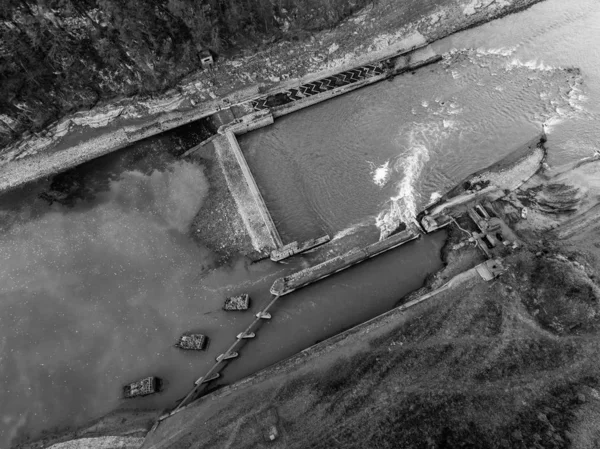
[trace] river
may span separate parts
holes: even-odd
[[[0,383],[0,447],[51,428],[82,424],[117,407],[167,407],[173,405],[251,319],[248,314],[226,314],[220,310],[224,296],[248,291],[258,305],[268,300],[268,288],[275,278],[306,266],[302,257],[281,266],[267,261],[252,265],[242,257],[222,266],[210,251],[189,237],[187,229],[206,197],[209,185],[202,166],[178,160],[164,151],[164,141],[155,139],[86,164],[77,170],[83,194],[70,205],[50,204],[38,196],[49,184],[43,181],[0,198]],[[594,153],[600,138],[597,122],[600,96],[600,4],[595,0],[548,0],[524,12],[455,35],[433,45],[445,61],[332,100],[277,120],[273,126],[247,135],[240,141],[284,241],[318,236],[326,232],[337,236],[355,231],[359,241],[363,231],[406,218],[473,171],[493,163],[547,126],[550,165],[557,165]],[[444,240],[441,234],[408,245],[280,300],[258,337],[224,373],[224,382],[238,379],[392,307],[400,297],[419,286],[426,275],[440,267],[439,252]],[[127,403],[118,399],[121,385],[152,373],[167,381],[165,393]],[[186,354],[171,347],[181,332],[200,330],[212,337],[207,353]]]

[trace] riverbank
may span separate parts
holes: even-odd
[[[600,330],[600,288],[597,284],[600,250],[591,243],[599,231],[597,221],[600,208],[600,183],[590,181],[600,167],[598,160],[589,160],[566,171],[538,173],[514,193],[494,203],[494,210],[517,231],[521,244],[502,251],[502,274],[494,280],[484,281],[471,267],[480,263],[481,253],[470,245],[464,231],[453,226],[446,248],[447,266],[429,280],[427,288],[396,309],[298,354],[245,380],[203,397],[149,434],[142,448],[229,447],[269,444],[279,447],[364,447],[375,443],[382,447],[418,447],[426,440],[434,447],[470,444],[483,447],[592,447],[600,419],[600,372],[594,361],[600,352],[597,335]],[[526,214],[519,213],[526,198],[529,205]],[[546,206],[551,202],[557,206],[552,211]],[[575,197],[580,207],[572,207]]]
[[[413,0],[398,5],[393,2],[381,2],[346,21],[334,30],[318,33],[304,43],[281,42],[264,51],[229,61],[221,61],[211,72],[202,72],[161,96],[149,99],[129,99],[68,117],[36,136],[32,136],[2,150],[0,174],[0,191],[61,171],[129,145],[134,142],[200,119],[267,94],[272,94],[367,63],[384,59],[415,47],[422,46],[456,32],[529,7],[540,0],[509,0],[485,2],[476,1],[446,0],[442,2],[420,2]]]
[[[58,449],[80,449],[86,448],[111,449],[131,449],[140,447],[147,433],[159,415],[160,411],[152,410],[137,410],[121,410],[113,412],[78,429],[54,429],[44,432],[42,436],[35,441],[15,446],[16,448],[39,449],[51,447]]]

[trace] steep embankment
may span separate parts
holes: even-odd
[[[274,3],[257,0],[248,0],[243,2],[206,0],[179,0],[173,1],[133,0],[126,2],[111,0],[86,0],[59,2],[41,2],[34,0],[4,1],[0,15],[0,70],[3,81],[0,87],[0,147],[26,130],[39,131],[51,121],[78,110],[88,109],[98,103],[136,94],[148,95],[172,86],[187,74],[197,69],[207,47],[218,53],[228,53],[264,47],[276,40],[292,40],[307,34],[332,27],[367,4],[367,0],[336,0],[325,2],[314,0],[285,0]]]
[[[222,58],[213,70],[195,73],[161,95],[129,98],[97,106],[90,110],[69,115],[34,135],[30,135],[4,148],[0,156],[0,186],[8,189],[15,181],[7,182],[6,178],[27,180],[61,171],[144,138],[201,118],[234,104],[254,98],[267,91],[271,92],[298,84],[300,79],[310,77],[316,79],[439,39],[457,31],[477,25],[530,6],[541,0],[493,0],[484,2],[476,0],[408,0],[401,2],[388,0],[376,2],[331,30],[305,34],[305,40],[296,41],[284,33],[282,39],[262,49],[250,49],[233,58]]]

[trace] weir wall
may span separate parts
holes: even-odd
[[[236,135],[246,133],[273,124],[274,118],[283,116],[380,81],[394,74],[398,74],[408,70],[412,70],[440,59],[429,45],[405,56],[401,60],[389,59],[384,63],[365,65],[325,78],[317,79],[275,94],[280,95],[284,93],[286,104],[270,107],[269,103],[274,96],[268,94],[247,104],[245,108],[251,108],[251,112],[220,127],[217,134],[223,137],[213,136],[185,153],[184,157],[189,156],[212,140],[231,192],[255,250],[262,253],[283,247],[283,243],[237,140]],[[237,168],[233,162],[232,154],[238,164]]]

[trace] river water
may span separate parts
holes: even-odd
[[[224,296],[248,291],[256,304],[268,301],[268,288],[275,278],[306,266],[302,257],[283,265],[236,260],[220,267],[209,250],[188,237],[189,224],[207,196],[208,184],[203,167],[168,156],[158,141],[141,144],[79,168],[84,193],[72,205],[51,204],[38,197],[48,183],[39,183],[0,198],[0,383],[0,447],[6,447],[20,436],[33,435],[50,428],[84,423],[117,407],[167,407],[173,405],[250,320],[249,314],[225,314],[220,310]],[[246,136],[240,141],[284,240],[300,239],[328,233],[339,236],[354,231],[359,242],[364,231],[405,219],[471,172],[491,164],[547,126],[551,164],[560,164],[594,153],[600,138],[597,122],[600,93],[600,3],[595,0],[549,0],[522,13],[456,35],[435,44],[436,50],[446,55],[443,62],[318,105],[276,121],[274,125]],[[294,294],[279,302],[270,321],[225,373],[225,382],[238,379],[392,307],[401,296],[418,287],[427,273],[437,270],[443,234],[410,244]],[[118,397],[121,385],[152,373],[167,380],[166,392],[124,404]],[[185,354],[171,347],[181,332],[199,330],[212,337],[207,353]]]
[[[274,125],[243,137],[242,144],[284,239],[315,234],[320,228],[332,232],[364,221],[364,216],[381,225],[405,220],[475,170],[486,167],[541,132],[544,124],[549,135],[550,164],[559,164],[575,158],[592,154],[600,132],[593,124],[598,112],[600,73],[597,44],[600,40],[599,3],[592,0],[579,0],[565,4],[550,0],[527,11],[448,38],[433,45],[437,53],[445,55],[444,62],[420,70],[301,111],[276,121]],[[568,68],[581,68],[580,73]]]

